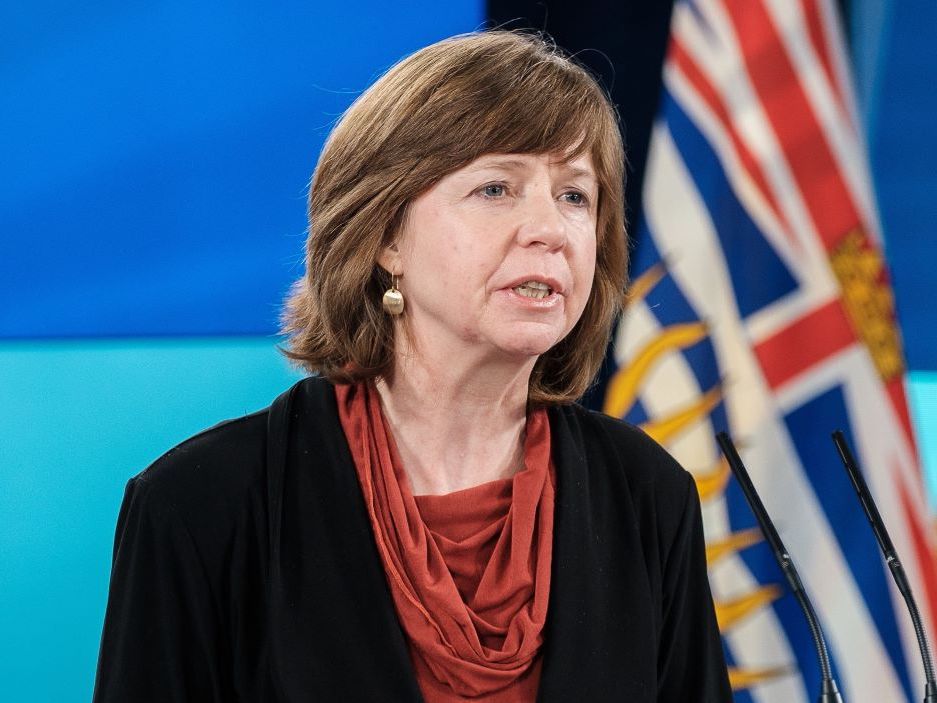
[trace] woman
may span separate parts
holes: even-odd
[[[129,483],[119,519],[113,574],[96,684],[96,701],[271,700],[296,701],[729,701],[730,694],[706,575],[698,500],[692,478],[639,430],[571,404],[583,393],[600,365],[625,284],[626,257],[622,199],[623,153],[614,110],[592,77],[537,37],[497,31],[456,37],[423,49],[394,67],[355,102],[335,128],[322,152],[311,188],[307,270],[286,303],[287,354],[313,372],[263,411],[211,428],[174,449]]]

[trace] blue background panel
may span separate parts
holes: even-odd
[[[305,212],[304,191],[325,137],[338,116],[376,76],[404,55],[441,38],[481,26],[483,15],[481,2],[413,2],[399,7],[371,0],[349,4],[296,1],[273,3],[175,2],[158,3],[47,4],[5,7],[0,16],[0,149],[3,165],[0,207],[0,338],[191,334],[267,334],[276,330],[277,307],[289,283],[301,273]]]
[[[271,338],[232,339],[29,342],[0,344],[0,625],[0,701],[90,701],[106,597],[117,513],[126,481],[175,444],[206,427],[263,408],[301,376],[279,355]]]

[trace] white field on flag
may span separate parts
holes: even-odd
[[[841,471],[833,447],[809,455],[791,429],[826,398],[841,398],[846,414],[809,415],[809,423],[826,437],[843,422],[912,584],[927,628],[932,625],[933,571],[928,510],[901,389],[903,367],[864,148],[857,128],[837,12],[831,0],[697,0],[675,4],[671,42],[664,70],[664,108],[652,135],[644,186],[642,219],[659,257],[637,253],[633,299],[617,331],[615,355],[620,369],[609,383],[606,410],[625,417],[637,403],[648,420],[645,426],[697,477],[703,504],[712,585],[738,698],[763,703],[805,703],[816,698],[815,656],[795,634],[804,625],[790,623],[791,609],[778,609],[787,586],[759,581],[748,555],[759,537],[732,525],[741,495],[727,492],[714,432],[729,430],[798,568],[821,619],[844,699],[856,703],[921,699],[924,681],[917,644],[904,604],[881,561],[858,503],[844,509],[841,496],[829,496],[829,470]],[[739,298],[738,274],[760,277],[731,245],[743,236],[724,204],[727,198],[738,202],[762,243],[793,283],[782,294],[753,306]],[[719,370],[716,388],[694,364],[706,353],[686,354],[700,344],[709,349]],[[869,551],[859,553],[848,536],[867,530]],[[679,304],[657,285],[662,277],[677,287]],[[702,139],[715,159],[707,162],[694,140]],[[691,309],[690,319],[675,319],[675,310]]]

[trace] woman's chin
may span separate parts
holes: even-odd
[[[508,356],[521,360],[539,356],[547,352],[559,342],[562,337],[555,333],[524,334],[518,329],[518,333],[508,336],[497,345],[501,352]]]

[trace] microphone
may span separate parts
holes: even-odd
[[[909,582],[872,496],[842,431],[838,430],[833,433],[832,438],[864,511],[871,525],[873,532],[898,589],[906,602],[911,618],[921,653],[925,675],[925,694],[924,703],[937,703],[937,685],[930,651],[919,613]]]
[[[815,611],[807,595],[794,564],[764,506],[735,447],[726,432],[719,432],[716,439],[757,520],[774,556],[805,616],[817,651],[821,674],[821,689],[819,703],[844,703],[832,674],[826,643]]]

